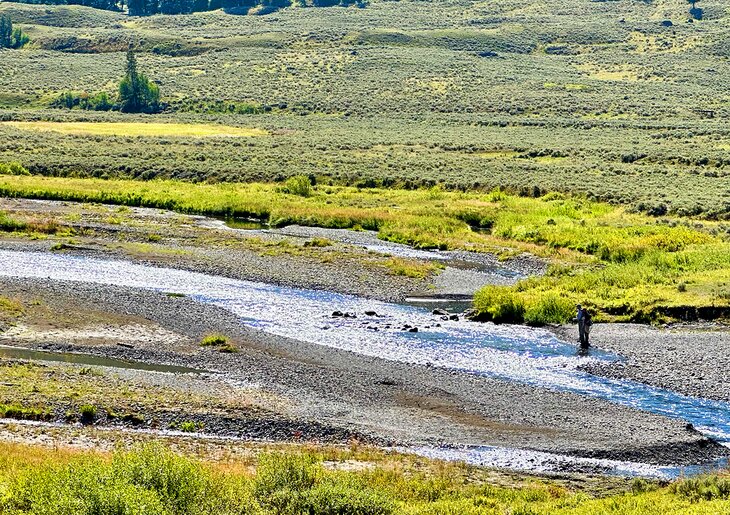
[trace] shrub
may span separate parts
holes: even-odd
[[[322,515],[387,515],[394,512],[393,502],[385,495],[357,482],[338,477],[327,477],[322,469],[311,456],[274,453],[260,457],[254,487],[254,496],[262,506],[275,513],[292,515],[307,513]]]
[[[10,162],[8,163],[0,163],[0,175],[30,175],[30,172],[25,168],[18,162]]]
[[[474,301],[474,306],[478,313],[478,318],[484,319],[498,323],[522,323],[525,319],[525,308],[524,303],[518,295],[507,287],[499,286],[487,286],[475,294]]]
[[[719,499],[725,500],[730,499],[730,479],[716,476],[708,476],[682,480],[676,483],[672,484],[671,489],[672,492],[688,499],[692,502],[697,502],[705,500],[708,501]]]
[[[297,175],[286,180],[286,181],[281,189],[282,192],[303,197],[311,197],[314,193],[314,189],[308,176],[302,175]]]
[[[395,512],[394,502],[382,493],[369,488],[358,485],[348,485],[341,482],[326,482],[310,490],[303,498],[300,513],[315,513],[319,515],[388,515]]]
[[[83,110],[104,111],[109,111],[114,108],[114,104],[106,92],[98,92],[91,95],[84,92],[79,93],[73,92],[64,92],[55,99],[50,105],[50,107],[71,109],[78,108]]]

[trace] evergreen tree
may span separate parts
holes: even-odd
[[[119,85],[119,91],[120,111],[130,113],[153,113],[159,111],[159,88],[144,75],[138,72],[136,57],[132,49],[127,52],[127,62],[126,73],[124,78]]]
[[[4,15],[0,15],[0,48],[11,48],[13,29],[12,22],[9,16],[2,14]]]
[[[12,20],[8,15],[2,14],[0,17],[0,48],[9,48],[16,49],[25,45],[29,40],[28,36],[24,34],[19,27],[13,28]]]

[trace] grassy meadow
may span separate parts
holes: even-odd
[[[440,188],[409,190],[313,185],[303,175],[279,184],[245,183],[190,184],[185,182],[50,178],[27,175],[0,175],[0,195],[6,196],[141,206],[227,217],[252,217],[277,226],[292,224],[377,231],[381,239],[412,245],[419,248],[454,249],[496,253],[506,260],[526,251],[552,261],[546,276],[526,279],[511,287],[487,287],[476,296],[475,304],[483,319],[538,324],[568,321],[578,301],[594,309],[601,320],[649,322],[702,318],[708,319],[727,318],[730,308],[730,228],[727,223],[660,217],[627,212],[625,208],[552,192],[537,198],[512,195],[496,190],[488,193],[444,191]]]
[[[104,454],[2,443],[0,459],[0,513],[50,515],[133,514],[137,515],[240,514],[281,515],[307,513],[347,515],[432,514],[539,514],[544,515],[614,513],[618,515],[635,513],[691,515],[727,513],[730,508],[728,478],[715,476],[683,480],[666,487],[637,479],[629,491],[598,497],[575,491],[547,480],[515,481],[515,486],[500,484],[478,470],[456,464],[433,464],[408,467],[406,462],[375,452],[304,449],[263,453],[252,462],[206,462],[173,453],[162,446],[148,444]],[[331,464],[346,463],[365,459],[365,467],[359,470],[333,470]]]

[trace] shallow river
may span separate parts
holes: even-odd
[[[238,315],[244,324],[274,334],[390,360],[452,368],[501,379],[604,399],[650,412],[686,420],[706,434],[726,443],[730,441],[730,404],[694,398],[629,381],[606,379],[580,371],[579,366],[593,360],[610,361],[621,358],[604,352],[591,351],[590,356],[576,353],[576,344],[563,342],[546,331],[529,328],[444,320],[422,307],[393,304],[328,292],[281,287],[267,284],[237,280],[179,270],[151,267],[127,262],[48,254],[0,250],[0,276],[76,281],[150,289],[187,295],[199,301],[222,307]],[[463,458],[474,463],[501,464],[503,460],[519,461],[518,450],[486,448],[459,451],[440,449],[420,449],[421,453],[448,458]],[[357,314],[356,318],[332,317],[334,311]],[[529,453],[533,463],[539,462],[541,453]],[[404,326],[417,327],[419,332],[403,330]],[[656,473],[672,475],[663,469]],[[365,311],[378,313],[366,316]]]

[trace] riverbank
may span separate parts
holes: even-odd
[[[228,311],[188,299],[150,291],[91,284],[7,278],[2,280],[3,292],[24,305],[24,313],[17,322],[26,328],[18,334],[11,331],[5,342],[48,350],[81,352],[138,361],[169,363],[218,372],[203,391],[214,392],[219,381],[229,385],[256,385],[259,399],[272,396],[279,401],[257,404],[262,411],[254,419],[288,420],[288,428],[281,432],[274,422],[257,425],[264,431],[255,436],[267,439],[324,438],[344,443],[353,438],[388,445],[474,446],[490,445],[527,448],[567,455],[661,464],[685,465],[711,461],[727,452],[678,421],[574,394],[558,392],[430,366],[417,366],[370,357],[280,337],[241,326],[239,318]],[[212,411],[228,422],[220,422],[202,409],[173,408],[173,412],[199,413],[208,430],[231,436],[246,436],[245,422],[257,410],[232,408],[222,413],[211,404]],[[83,337],[97,325],[120,332],[142,320],[159,334],[174,334],[165,344],[152,337],[146,343],[126,343],[115,337]],[[198,347],[203,335],[211,333],[227,334],[239,352],[224,354]],[[45,397],[17,398],[16,402],[54,406],[59,400],[52,392]],[[171,420],[149,407],[138,405],[145,419]],[[316,422],[321,433],[307,431],[308,424]],[[49,325],[61,332],[59,336],[48,330]],[[177,382],[171,389],[183,395]],[[129,412],[127,405],[113,410]]]
[[[43,277],[32,279],[2,278],[3,296],[20,306],[16,313],[5,313],[0,342],[56,352],[80,352],[111,358],[177,365],[213,372],[202,376],[158,382],[158,375],[136,371],[113,372],[144,393],[150,382],[162,391],[118,400],[119,406],[106,406],[96,397],[69,398],[65,393],[81,380],[78,373],[60,381],[58,388],[42,393],[30,391],[4,402],[47,408],[55,421],[64,421],[68,412],[78,415],[85,404],[97,406],[97,424],[134,428],[134,414],[145,420],[141,427],[165,429],[187,422],[213,436],[286,441],[321,441],[344,444],[353,440],[386,446],[433,447],[491,446],[528,449],[563,455],[664,465],[689,465],[709,462],[726,455],[728,451],[679,421],[594,398],[482,376],[428,363],[410,364],[351,352],[241,326],[241,319],[227,310],[180,295],[120,286],[51,280]],[[120,259],[130,262],[297,287],[356,294],[374,300],[398,300],[419,291],[431,292],[442,268],[433,268],[437,256],[450,264],[457,260],[453,254],[402,254],[409,249],[369,249],[376,243],[368,233],[327,238],[314,230],[293,227],[279,231],[237,231],[201,222],[200,218],[153,210],[13,200],[6,205],[16,216],[45,216],[73,227],[74,234],[35,239],[15,234],[5,235],[1,248],[80,258]],[[223,353],[198,345],[211,332],[227,335],[235,352]],[[429,271],[423,278],[394,273],[392,259],[412,270]],[[604,464],[569,465],[572,471],[606,472]],[[119,390],[120,384],[100,379],[93,388],[99,392]],[[503,280],[514,280],[521,271],[499,263],[500,269]],[[491,263],[482,262],[472,270],[489,279],[482,269]],[[66,377],[59,364],[51,366],[57,376]]]
[[[404,190],[311,185],[307,176],[293,177],[283,184],[192,184],[175,181],[119,181],[28,176],[0,177],[0,192],[5,196],[106,203],[172,209],[179,212],[226,216],[251,217],[276,227],[298,224],[318,227],[377,231],[380,239],[419,247],[494,253],[504,260],[526,252],[549,259],[552,265],[545,275],[513,286],[491,285],[481,290],[474,303],[482,319],[500,322],[540,324],[568,322],[576,302],[589,305],[601,321],[655,323],[677,320],[718,319],[728,318],[730,295],[726,288],[730,277],[728,226],[722,222],[638,215],[624,208],[552,192],[534,198],[511,195],[496,189],[490,193],[445,191],[438,186],[427,190]]]

